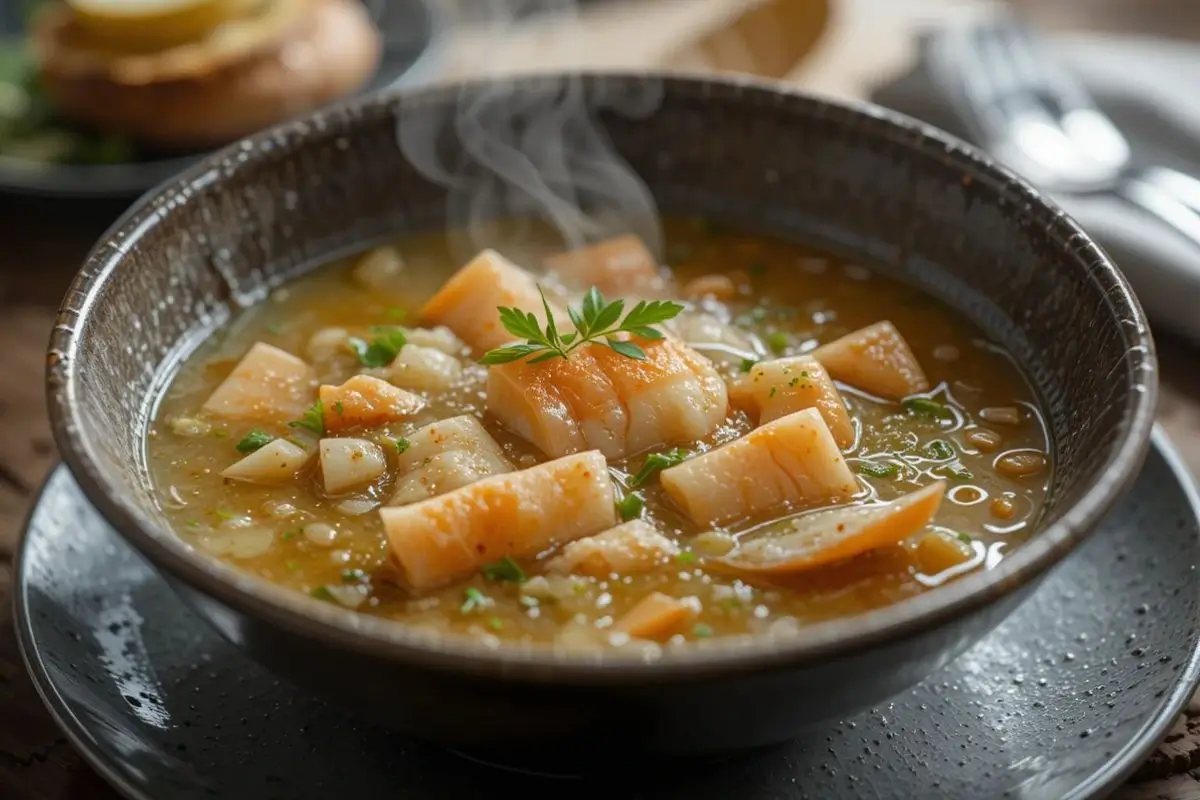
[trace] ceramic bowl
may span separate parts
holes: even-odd
[[[274,586],[194,551],[171,532],[150,493],[142,438],[155,400],[181,357],[232,313],[318,262],[412,231],[447,225],[447,190],[408,163],[397,146],[397,115],[420,122],[450,119],[462,101],[521,102],[566,80],[550,74],[359,99],[251,138],[214,155],[160,187],[115,225],[91,253],[65,299],[49,351],[49,403],[58,446],[85,493],[111,523],[218,632],[284,678],[403,731],[457,746],[548,750],[699,753],[743,748],[785,740],[810,723],[844,716],[892,697],[948,662],[1001,621],[1057,562],[1072,554],[1135,476],[1147,449],[1157,387],[1155,354],[1143,313],[1122,275],[1081,229],[1037,192],[975,150],[930,127],[874,106],[832,103],[768,83],[646,75],[587,74],[574,87],[589,97],[644,97],[650,85],[660,101],[636,119],[604,112],[597,116],[613,146],[645,181],[664,215],[700,215],[785,236],[859,258],[956,306],[1012,352],[1041,397],[1053,443],[1054,473],[1039,532],[996,567],[878,611],[805,628],[794,638],[720,648],[681,649],[651,663],[613,655],[556,655],[544,650],[491,648],[470,639],[434,637],[385,620],[362,616]],[[453,135],[437,140],[445,164],[459,163],[464,153]]]

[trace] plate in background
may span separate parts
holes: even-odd
[[[188,166],[204,153],[190,155],[163,157],[148,156],[126,163],[98,165],[51,164],[27,161],[0,155],[0,193],[31,195],[59,198],[102,198],[132,200]],[[442,34],[441,20],[432,0],[364,0],[372,19],[383,35],[383,51],[380,66],[370,82],[360,93],[421,81],[435,66],[440,49]],[[23,3],[0,0],[0,37],[22,36],[24,28],[20,11]]]

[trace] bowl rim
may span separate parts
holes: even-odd
[[[743,76],[713,76],[663,70],[552,70],[498,78],[457,81],[409,92],[390,92],[352,99],[291,122],[279,125],[215,152],[143,197],[110,227],[89,254],[70,287],[55,322],[48,353],[46,379],[49,417],[58,449],[85,495],[118,532],[160,571],[237,612],[324,645],[405,665],[477,677],[583,685],[637,684],[709,679],[749,672],[793,668],[899,642],[933,630],[1031,584],[1080,545],[1135,478],[1149,448],[1158,391],[1156,350],[1142,309],[1123,274],[1096,243],[1049,198],[975,148],[923,122],[867,102],[822,97],[780,83]],[[815,110],[853,116],[882,129],[900,145],[933,150],[1014,201],[1013,207],[1040,217],[1067,257],[1077,261],[1101,291],[1126,343],[1125,376],[1131,390],[1108,458],[1098,478],[1071,507],[991,570],[972,573],[936,590],[852,617],[812,624],[785,638],[748,637],[668,651],[653,660],[618,651],[562,652],[546,646],[492,646],[469,637],[440,635],[334,606],[268,582],[227,563],[202,555],[123,496],[97,463],[94,446],[79,424],[78,322],[87,315],[102,286],[119,267],[130,241],[154,224],[159,212],[156,200],[211,181],[224,161],[255,159],[261,152],[276,151],[283,136],[296,148],[326,125],[312,123],[332,114],[392,113],[393,106],[501,81],[526,82],[553,79],[567,74],[591,81],[657,80],[700,95],[715,89],[774,96],[773,101],[805,104]]]

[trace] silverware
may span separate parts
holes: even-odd
[[[929,53],[932,77],[954,101],[974,141],[1019,174],[1050,193],[1106,193],[1118,195],[1178,231],[1200,248],[1200,180],[1172,168],[1139,162],[1123,134],[1097,106],[1084,86],[1062,65],[1049,47],[1027,26],[1005,17],[948,31],[934,40]]]

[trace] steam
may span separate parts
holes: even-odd
[[[502,47],[517,20],[534,25],[539,17],[576,18],[575,0],[480,0],[478,7],[494,47],[482,47],[468,74],[491,80],[463,87],[452,110],[440,116],[427,108],[401,112],[397,138],[407,160],[430,180],[448,189],[447,225],[467,232],[467,242],[451,240],[451,255],[461,262],[486,246],[503,251],[525,246],[529,225],[496,227],[495,220],[541,221],[559,233],[564,249],[571,249],[623,233],[636,232],[655,255],[662,256],[662,233],[656,206],[646,185],[617,153],[596,119],[604,111],[637,120],[647,118],[661,104],[661,84],[651,80],[633,82],[631,91],[585,83],[580,75],[563,74],[531,81],[497,76]]]

